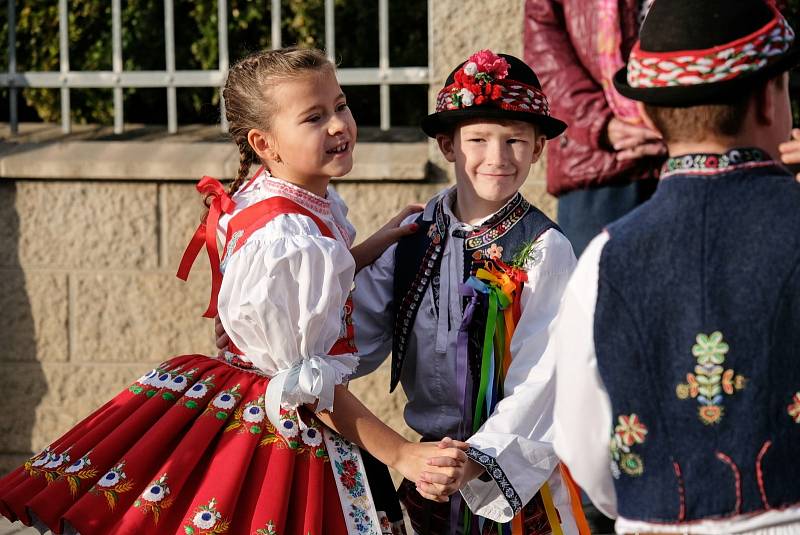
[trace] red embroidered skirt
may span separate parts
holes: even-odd
[[[29,525],[38,520],[59,534],[67,522],[83,535],[107,534],[256,535],[348,535],[336,480],[323,437],[323,426],[309,414],[301,416],[306,426],[300,426],[296,412],[283,412],[278,431],[266,419],[263,396],[269,379],[251,369],[199,354],[176,357],[148,373],[33,458],[0,481],[0,514]],[[354,496],[364,492],[360,474],[345,462],[336,468]]]

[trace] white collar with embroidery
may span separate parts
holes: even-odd
[[[245,195],[262,190],[260,194],[276,195],[283,196],[316,213],[317,214],[326,216],[331,215],[331,202],[330,198],[322,197],[292,183],[277,177],[271,175],[265,167],[261,172],[256,174],[253,178],[237,191],[236,195]]]

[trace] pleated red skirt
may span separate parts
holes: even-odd
[[[12,520],[20,520],[27,525],[39,521],[58,534],[69,524],[83,535],[170,534],[193,535],[253,534],[258,535],[348,535],[339,492],[341,487],[362,505],[370,500],[358,462],[338,457],[333,471],[320,424],[311,414],[303,414],[301,426],[296,411],[284,412],[277,430],[266,417],[263,397],[269,379],[244,365],[199,355],[183,355],[170,360],[145,375],[21,467],[0,480],[0,513]],[[360,511],[354,506],[348,513],[350,525],[358,525]]]

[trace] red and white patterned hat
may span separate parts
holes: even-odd
[[[640,39],[631,51],[627,66],[618,72],[614,80],[617,90],[626,97],[651,104],[670,106],[686,106],[714,102],[735,95],[757,81],[776,76],[796,65],[800,59],[800,51],[794,31],[775,6],[769,0],[656,0],[642,27]]]
[[[518,58],[504,54],[497,55],[489,50],[481,50],[471,56],[451,73],[438,93],[435,112],[422,119],[421,127],[428,136],[434,137],[438,134],[451,132],[458,123],[476,118],[518,120],[536,124],[549,140],[565,131],[566,124],[550,115],[549,103],[533,70]]]

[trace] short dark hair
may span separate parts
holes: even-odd
[[[662,135],[666,143],[691,140],[699,141],[711,136],[723,136],[730,137],[738,135],[741,131],[745,118],[751,104],[753,95],[773,81],[783,85],[783,74],[768,80],[763,80],[753,85],[749,91],[744,91],[733,96],[711,103],[685,107],[670,107],[645,104],[645,111]]]

